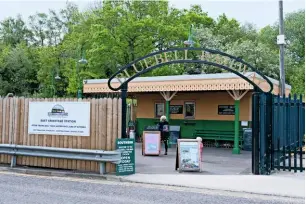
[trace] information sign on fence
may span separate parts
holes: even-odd
[[[135,143],[134,139],[117,139],[116,142],[117,149],[123,151],[121,155],[121,163],[116,166],[116,175],[120,176],[125,175],[135,174]]]
[[[90,136],[90,102],[29,102],[28,134],[57,135],[82,136]]]

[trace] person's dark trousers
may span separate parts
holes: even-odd
[[[164,140],[165,150],[165,155],[167,155],[168,147],[168,141],[166,140]]]

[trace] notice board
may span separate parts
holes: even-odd
[[[218,115],[235,115],[235,106],[233,105],[218,105]]]
[[[178,152],[177,150],[178,158],[177,156],[178,162],[179,172],[188,171],[201,171],[201,162],[200,143],[198,140],[194,139],[178,139]]]
[[[143,134],[143,155],[158,155],[160,154],[161,144],[161,135],[160,131],[144,131]]]
[[[171,126],[170,124],[169,129],[169,144],[174,145],[178,144],[177,143],[177,141],[180,137],[180,126]]]
[[[120,176],[125,175],[135,174],[135,143],[134,139],[117,139],[116,142],[117,149],[123,151],[121,155],[121,163],[116,165],[116,175]]]

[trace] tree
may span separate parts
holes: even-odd
[[[17,46],[17,44],[24,42],[25,42],[27,45],[32,36],[32,34],[28,28],[27,27],[25,23],[22,19],[20,15],[18,15],[16,19],[11,17],[4,20],[0,23],[0,38],[3,43],[7,45]]]

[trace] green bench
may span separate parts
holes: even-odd
[[[215,141],[215,146],[218,147],[219,147],[219,141],[234,141],[235,134],[234,131],[229,131],[211,130],[195,130],[194,134],[193,132],[193,136],[194,138],[199,137],[201,137],[203,141],[206,140],[211,140]],[[240,145],[242,145],[243,139],[243,131],[239,131],[239,141]]]

